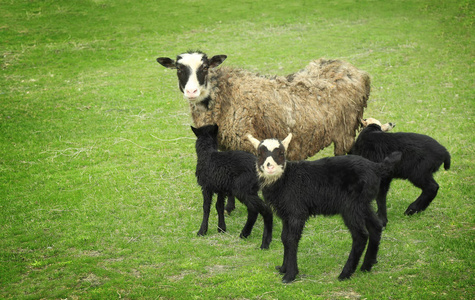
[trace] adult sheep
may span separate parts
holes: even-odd
[[[251,153],[255,150],[249,141],[243,137],[248,133],[261,140],[270,137],[283,139],[291,131],[296,137],[287,157],[291,160],[301,160],[309,157],[334,142],[334,155],[342,155],[348,152],[351,148],[370,93],[370,79],[368,74],[343,61],[321,59],[312,61],[302,70],[287,76],[277,76],[267,77],[237,68],[226,67],[216,68],[226,59],[227,55],[217,55],[210,58],[200,51],[190,51],[177,56],[176,60],[165,57],[156,58],[160,64],[171,69],[177,69],[179,88],[189,102],[192,118],[195,125],[199,127],[216,123],[220,128],[218,142],[221,150],[243,150]]]

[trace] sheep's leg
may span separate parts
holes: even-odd
[[[218,232],[222,233],[225,232],[226,232],[226,227],[224,214],[224,210],[225,194],[221,193],[218,193],[216,205],[216,208],[218,216]]]
[[[268,249],[270,244],[272,240],[273,222],[273,214],[270,208],[256,195],[254,196],[253,197],[253,201],[258,211],[263,217],[264,224],[264,228],[262,240],[261,249]]]
[[[365,256],[364,261],[361,268],[362,271],[370,271],[373,265],[377,263],[377,255],[381,238],[382,230],[383,227],[378,217],[371,211],[368,212],[368,217],[366,220],[366,227],[369,233],[369,240],[368,245]]]
[[[333,141],[334,145],[334,155],[336,156],[345,155],[347,151],[345,151],[344,147],[344,143],[339,141]]]
[[[225,213],[229,215],[235,208],[235,199],[233,195],[228,195],[228,198],[225,210]]]
[[[334,155],[336,156],[343,155],[347,154],[350,150],[354,143],[354,134],[353,136],[349,133],[346,132],[347,129],[343,127],[335,129],[339,132],[345,132],[344,136],[338,136],[337,140],[333,140],[334,146]]]
[[[285,274],[287,269],[288,253],[288,247],[285,246],[288,239],[288,233],[289,227],[286,221],[282,220],[282,225],[281,240],[284,246],[284,249],[283,262],[281,266],[276,266],[276,270],[278,270],[280,274]]]
[[[412,203],[409,206],[405,212],[405,215],[412,215],[419,212],[425,210],[436,196],[438,192],[439,186],[433,178],[431,174],[430,177],[425,179],[419,180],[410,180],[414,185],[422,189],[421,195]]]
[[[284,258],[283,265],[279,269],[280,273],[285,273],[282,280],[283,283],[289,283],[295,280],[297,274],[299,273],[297,261],[297,256],[298,244],[305,224],[305,220],[293,219],[284,221],[283,226],[282,236],[282,240],[284,247]]]
[[[256,221],[258,216],[258,212],[250,209],[248,207],[248,216],[247,221],[241,232],[240,237],[242,238],[246,238],[251,234],[252,230],[253,227]]]
[[[250,200],[247,195],[243,196],[238,196],[238,198],[242,203],[246,205],[248,213],[248,215],[246,223],[241,232],[240,237],[243,238],[247,238],[251,233],[258,216],[258,212],[251,201]]]
[[[349,229],[351,233],[352,237],[352,248],[350,252],[349,257],[341,273],[338,278],[340,280],[348,279],[355,271],[359,261],[365,248],[368,238],[368,233],[365,229],[364,218],[364,214],[354,214],[348,217],[350,218],[344,216],[344,220],[346,225]]]
[[[376,199],[378,210],[377,214],[379,218],[382,222],[383,227],[387,227],[386,226],[388,222],[387,213],[387,203],[386,205],[387,198],[387,194],[389,190],[391,181],[390,179],[382,179],[381,182],[378,194]]]
[[[207,233],[208,227],[208,223],[210,211],[211,201],[212,203],[212,197],[213,193],[203,188],[202,190],[203,200],[203,217],[201,225],[199,230],[197,234],[201,236],[205,235]]]

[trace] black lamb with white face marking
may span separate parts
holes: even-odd
[[[244,238],[250,235],[259,213],[263,216],[264,222],[264,228],[262,240],[261,249],[267,249],[272,239],[273,215],[271,210],[258,196],[259,185],[255,167],[256,163],[256,157],[249,153],[241,151],[231,151],[219,152],[217,140],[218,126],[211,125],[198,128],[191,127],[197,138],[196,143],[197,163],[196,172],[197,182],[202,187],[203,203],[203,219],[197,235],[205,235],[208,229],[208,221],[213,194],[218,194],[217,198],[216,207],[218,214],[218,231],[223,232],[227,231],[224,216],[224,200],[226,196],[234,196],[246,206],[248,211],[248,218],[240,236]]]
[[[263,194],[265,201],[271,205],[283,222],[283,227],[281,236],[284,247],[284,254],[283,265],[276,268],[283,274],[283,282],[287,283],[293,281],[298,273],[297,258],[297,247],[307,219],[313,215],[341,215],[352,236],[353,242],[351,251],[347,261],[339,277],[340,280],[349,278],[355,271],[367,243],[367,249],[361,271],[370,271],[377,260],[377,254],[383,226],[371,207],[371,203],[378,193],[381,179],[389,176],[394,166],[401,158],[401,152],[393,153],[381,163],[375,163],[360,157],[351,155],[325,158],[314,161],[286,161],[281,155],[281,149],[287,150],[292,134],[281,142],[277,140],[268,140],[260,141],[249,135],[247,136],[258,152],[257,168]]]
[[[400,162],[396,166],[394,170],[393,177],[383,181],[381,185],[380,192],[377,198],[378,214],[382,220],[384,227],[388,221],[386,209],[386,198],[393,178],[407,179],[415,186],[422,190],[420,196],[412,203],[408,207],[405,212],[406,215],[411,215],[425,210],[437,195],[439,186],[433,177],[433,173],[437,172],[443,163],[445,171],[450,169],[451,157],[447,149],[431,137],[422,134],[402,132],[392,133],[387,132],[395,126],[392,122],[381,125],[381,122],[372,118],[362,120],[363,128],[349,153],[361,156],[375,162],[380,162],[389,154],[395,151],[402,151],[402,157]]]
[[[277,171],[277,172],[282,171],[285,167],[285,161],[286,163],[285,154],[285,150],[284,145],[275,139],[266,140],[266,143],[260,143],[258,150],[258,163],[259,169],[263,172],[269,172],[272,174]]]

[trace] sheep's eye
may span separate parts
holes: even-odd
[[[262,156],[266,153],[266,150],[265,149],[261,147],[262,148],[259,148],[258,154]]]

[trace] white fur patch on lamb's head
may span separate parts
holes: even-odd
[[[380,124],[382,123],[378,120],[373,118],[369,118],[365,119],[362,119],[361,122],[364,128],[372,124],[375,124],[380,126],[382,131],[386,132],[392,130],[396,125],[395,123],[391,123],[391,122],[384,124]]]
[[[257,162],[257,168],[259,176],[264,180],[264,184],[266,185],[275,181],[281,177],[284,172],[286,163],[285,156],[285,149],[281,142],[275,139],[268,139],[261,142],[257,150],[258,157]]]
[[[273,183],[281,177],[285,170],[286,162],[285,154],[291,139],[293,135],[289,134],[289,136],[285,139],[282,142],[276,139],[266,139],[261,142],[249,135],[247,136],[256,149],[257,151],[257,167],[258,175],[263,181],[263,186]]]
[[[381,122],[379,120],[372,118],[365,118],[367,119],[362,119],[361,122],[364,128],[365,127],[366,127],[371,124],[375,124],[381,126]]]

